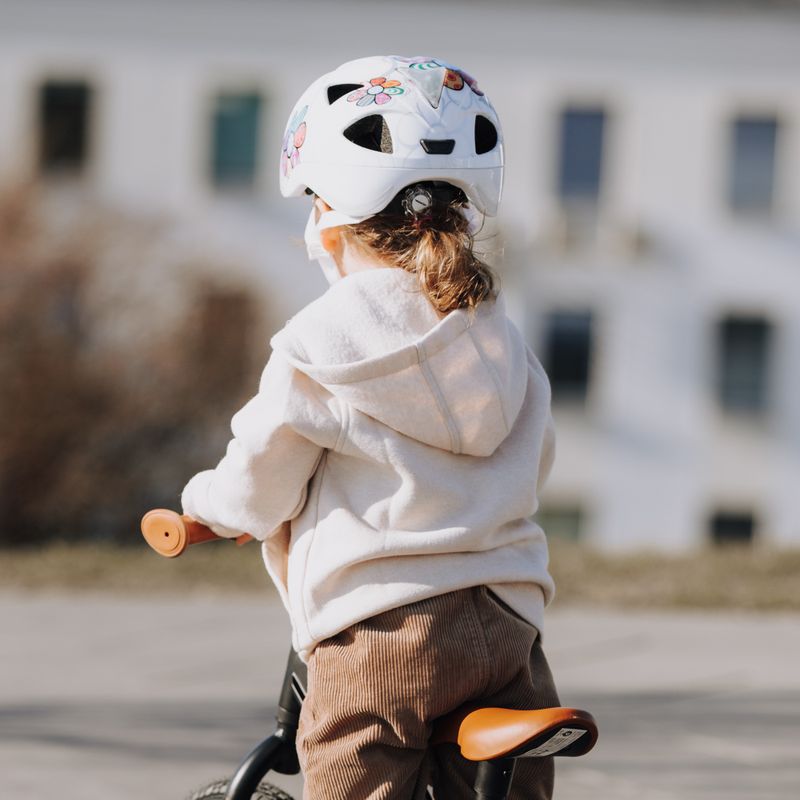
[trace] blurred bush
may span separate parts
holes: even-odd
[[[139,542],[138,521],[143,511],[155,506],[177,507],[180,489],[195,470],[216,464],[228,437],[230,416],[257,384],[251,343],[259,326],[256,306],[243,288],[226,280],[225,264],[187,263],[170,240],[170,228],[164,221],[136,219],[62,198],[43,197],[34,187],[22,187],[0,194],[0,546],[29,545],[56,538],[84,538]]]
[[[552,541],[550,567],[557,586],[553,609],[566,607],[636,609],[736,609],[765,612],[800,612],[800,551],[760,549],[734,545],[717,549],[703,548],[680,556],[641,551],[627,554],[604,554],[576,542]],[[6,553],[0,561],[0,585],[10,590],[39,591],[100,591],[135,595],[208,593],[257,592],[270,591],[272,585],[265,572],[255,543],[240,548],[227,541],[194,546],[178,559],[165,559],[144,548],[136,552],[112,546],[74,542]]]

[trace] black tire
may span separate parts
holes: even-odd
[[[224,780],[216,781],[194,792],[190,795],[189,800],[225,800],[227,790],[229,781],[225,778]],[[293,800],[293,798],[284,791],[270,783],[262,782],[251,796],[251,800]]]

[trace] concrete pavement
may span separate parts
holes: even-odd
[[[34,595],[1,593],[0,767],[4,795],[34,800],[161,800],[184,797],[189,789],[228,772],[253,744],[269,732],[289,639],[286,616],[274,596],[121,598],[104,595]],[[552,608],[544,641],[564,704],[589,708],[600,721],[601,740],[589,757],[557,761],[557,800],[645,800],[786,800],[800,796],[800,762],[797,744],[800,719],[800,616],[721,613],[665,614]],[[301,794],[298,778],[277,781]]]

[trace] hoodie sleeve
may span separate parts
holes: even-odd
[[[339,437],[341,422],[335,411],[337,403],[330,393],[310,378],[293,367],[278,353],[274,351],[262,374],[258,392],[233,418],[231,424],[233,435],[225,454],[215,469],[197,473],[184,488],[181,499],[184,513],[212,528],[219,535],[231,538],[246,532],[262,541],[283,523],[299,514],[305,503],[308,482],[314,473],[324,450],[333,448]]]

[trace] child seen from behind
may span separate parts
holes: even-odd
[[[390,57],[353,60],[313,82],[291,113],[281,153],[281,191],[286,197],[312,196],[306,239],[309,256],[318,260],[332,286],[275,335],[257,395],[232,418],[233,438],[217,468],[196,474],[182,492],[183,511],[229,538],[246,532],[262,540],[265,563],[292,620],[293,647],[308,664],[308,685],[297,741],[307,800],[385,800],[422,798],[429,783],[440,800],[472,799],[475,768],[453,745],[429,746],[434,720],[466,703],[526,709],[560,705],[541,644],[544,607],[553,596],[545,535],[532,517],[555,454],[548,376],[509,319],[492,273],[473,251],[473,237],[483,215],[496,215],[504,173],[502,135],[496,112],[471,76],[439,59]],[[552,797],[553,757],[520,760],[509,797],[541,800]]]

